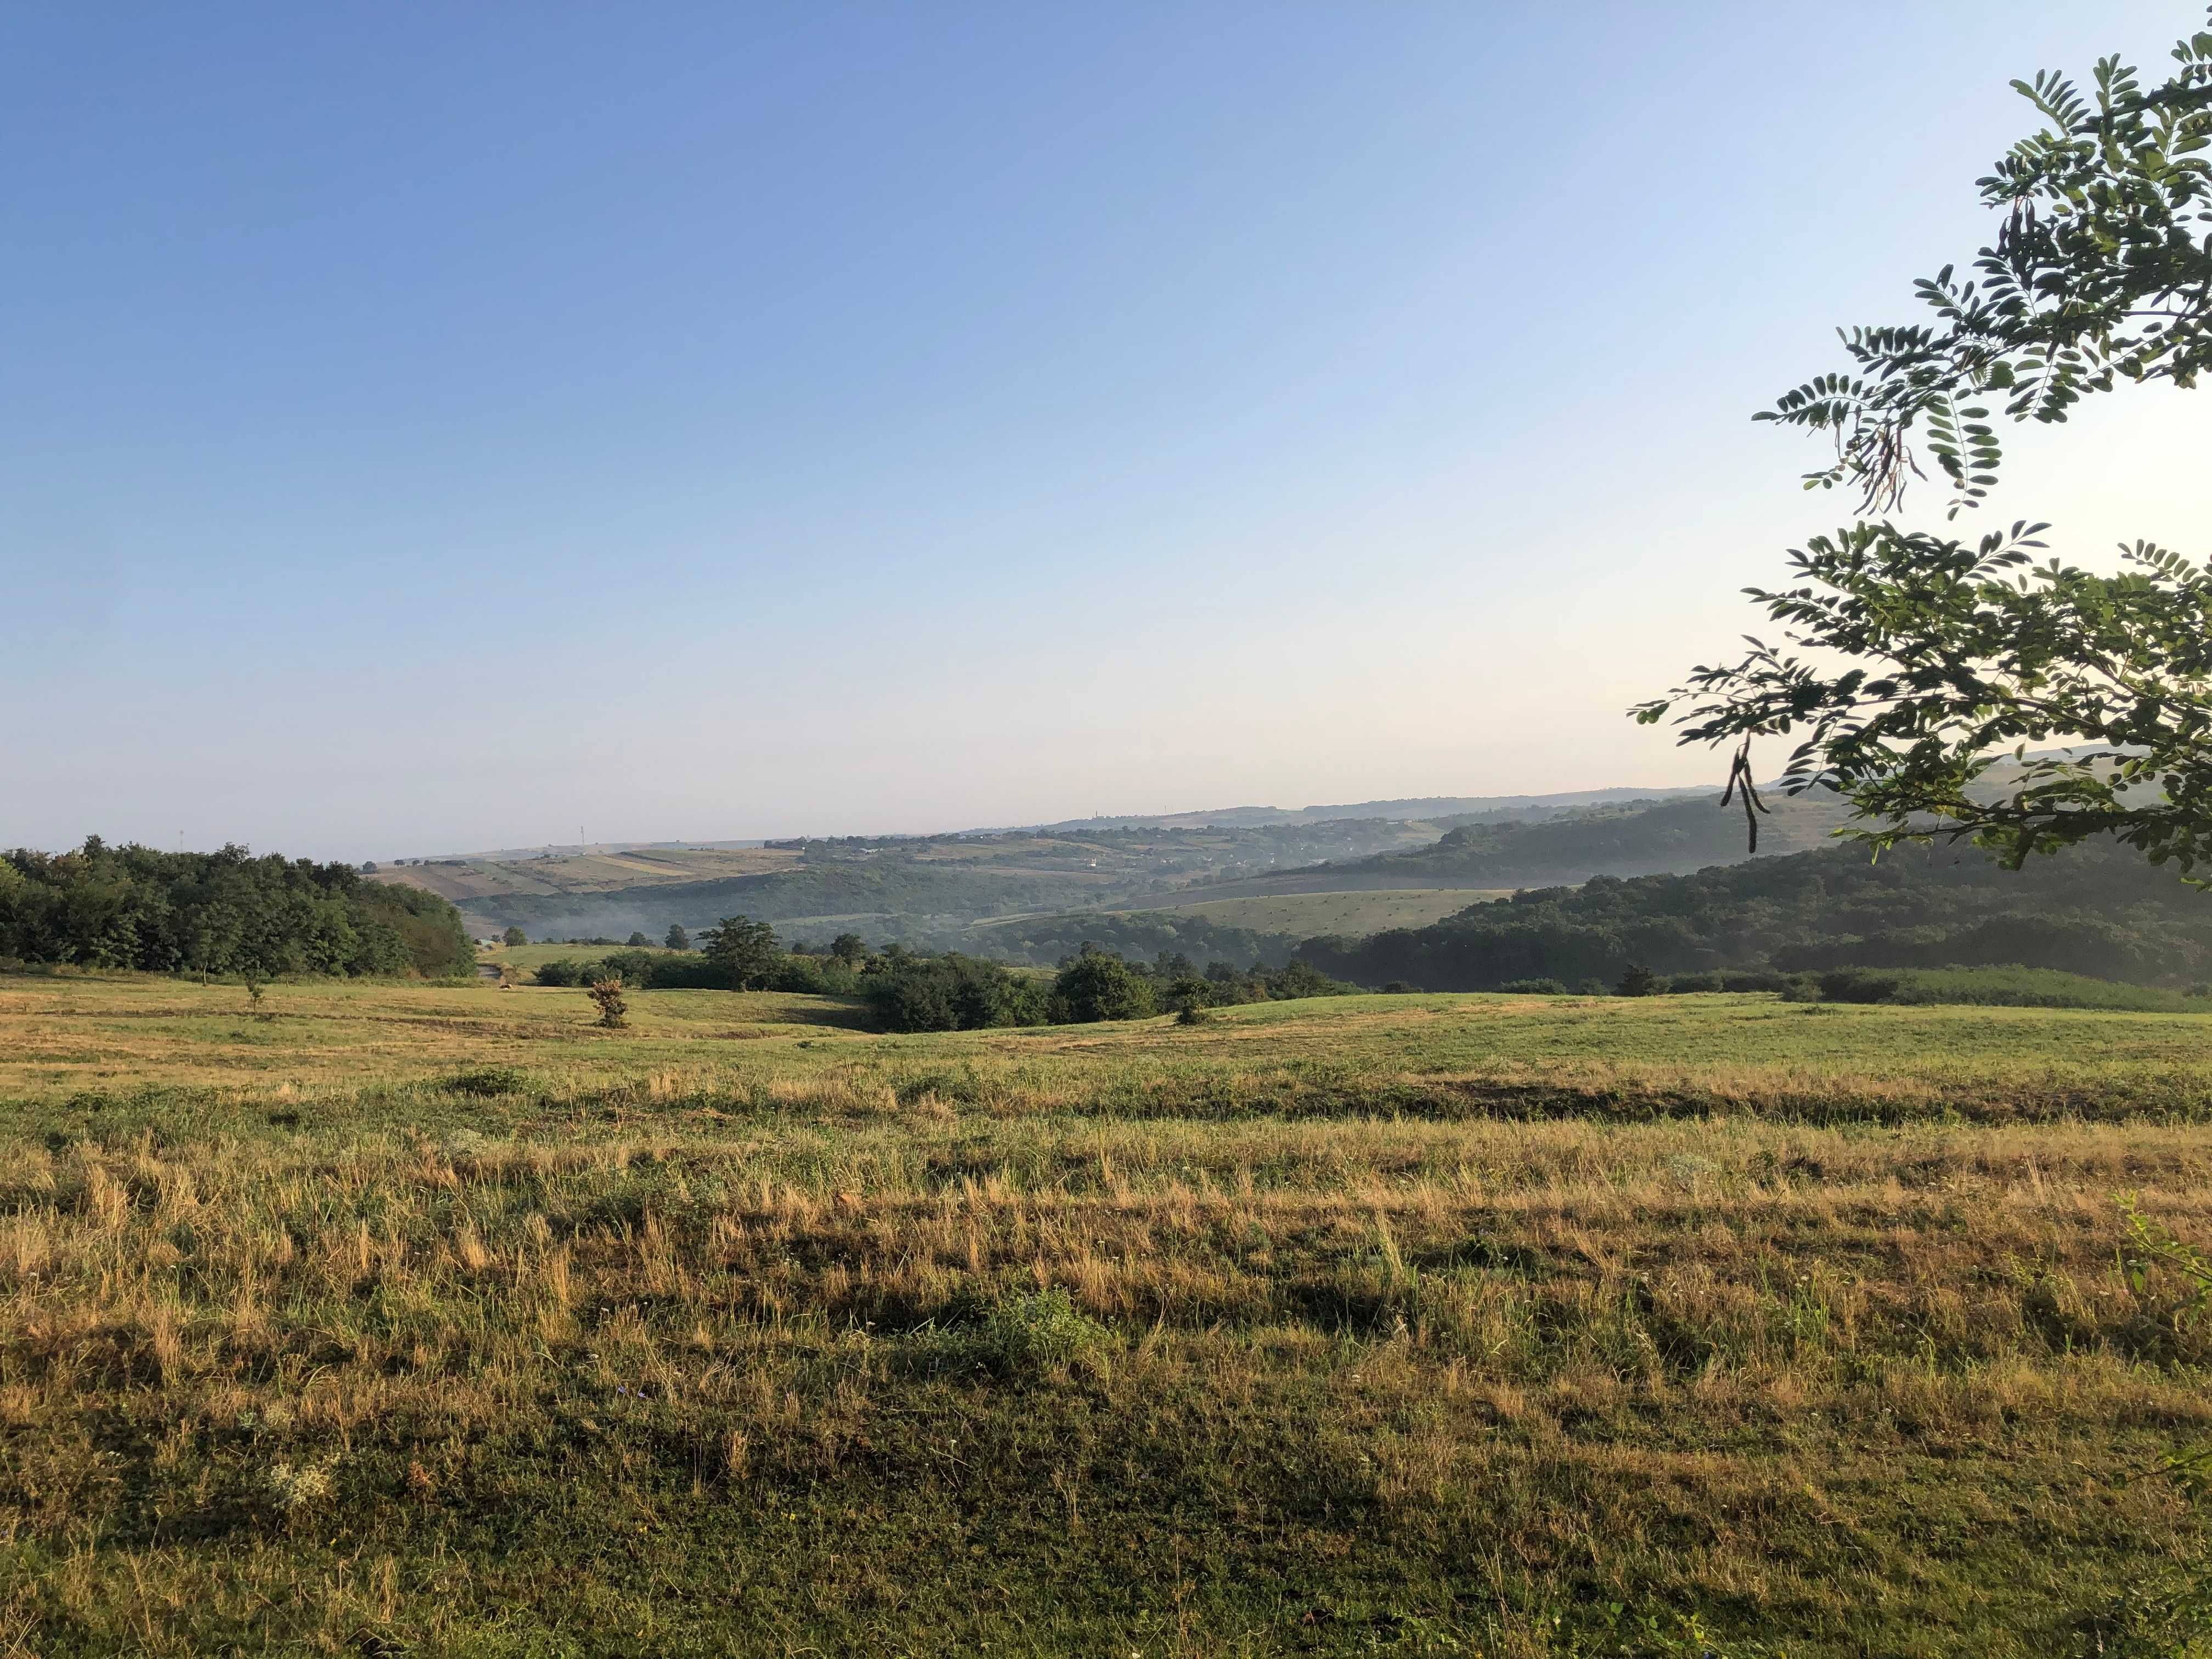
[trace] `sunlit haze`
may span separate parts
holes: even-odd
[[[2118,52],[2155,70],[2191,8],[1989,2],[1930,6],[1519,7],[15,8],[3,31],[0,630],[10,696],[0,844],[64,847],[87,836],[356,858],[561,842],[935,830],[1128,812],[1698,782],[1720,769],[1622,714],[1759,624],[1739,593],[1852,503],[1798,488],[1821,449],[1747,417],[1781,389],[1838,363],[1833,325],[1911,318],[1911,283],[1988,239],[1972,182],[2035,118],[2007,80]],[[2093,564],[2136,536],[2212,556],[2212,395],[2133,390],[2093,402],[2057,433],[2013,431],[2008,481],[1976,524],[2051,520],[2055,550]]]

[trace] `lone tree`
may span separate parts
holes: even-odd
[[[1063,963],[1054,982],[1053,1017],[1056,1022],[1080,1023],[1146,1018],[1157,1012],[1157,995],[1151,980],[1134,972],[1121,957],[1101,951],[1085,940],[1078,953]]]
[[[1881,846],[1934,835],[1987,845],[2011,863],[2106,834],[2190,876],[2212,855],[2212,574],[2144,540],[2123,549],[2125,568],[2111,576],[2038,557],[2047,526],[2021,521],[1970,542],[1865,519],[1792,551],[1790,586],[1747,590],[1784,634],[1732,665],[1697,667],[1682,687],[1632,711],[1645,724],[1674,714],[1685,743],[1737,745],[1732,775],[1757,843],[1749,747],[1760,736],[1796,736],[1782,787],[1839,790],[1859,810],[1855,835]],[[1852,369],[1809,380],[1758,417],[1829,434],[1836,456],[1807,486],[1856,489],[1860,514],[1895,513],[1925,453],[1949,488],[1948,519],[1981,506],[2003,462],[1996,419],[2062,422],[2079,399],[2129,380],[2193,387],[2212,362],[2212,26],[2175,46],[2176,73],[2151,89],[2115,57],[2096,64],[2092,94],[2056,72],[2012,83],[2045,120],[1978,181],[1983,200],[2003,218],[1964,280],[1949,266],[1917,286],[1933,320],[1843,332]]]
[[[626,947],[630,948],[649,947],[650,941],[642,931],[635,930],[626,941]]]
[[[510,926],[505,931],[502,942],[506,946],[514,947],[527,945],[528,940],[524,931],[519,926]]]
[[[664,944],[667,949],[678,951],[685,951],[690,950],[690,941],[689,934],[680,923],[672,923],[665,937]]]
[[[723,918],[716,927],[702,933],[706,958],[723,983],[734,991],[763,987],[777,965],[776,937],[771,926],[739,915]]]

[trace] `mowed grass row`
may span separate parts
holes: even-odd
[[[2186,1018],[1870,1008],[1793,1022],[1755,999],[1561,1007],[1497,999],[1365,999],[1240,1011],[1217,1027],[1128,1026],[934,1039],[867,1037],[806,1001],[647,993],[633,1032],[580,1035],[581,997],[397,988],[276,988],[275,1019],[246,1018],[238,990],[125,981],[16,981],[0,995],[7,1120],[0,1152],[0,1636],[33,1653],[1619,1653],[1726,1650],[1969,1655],[2091,1651],[2117,1599],[2195,1548],[2196,1522],[2159,1457],[2212,1429],[2211,1342],[2176,1280],[2127,1273],[2120,1191],[2183,1237],[2212,1237],[2212,1170]],[[1785,1110],[1826,1077],[1912,1109],[1897,1124]],[[1661,1078],[1734,1105],[1707,1116],[1645,1111]],[[1988,1051],[2021,1049],[1974,1085],[1961,1047]],[[1437,1085],[1504,1078],[1520,1092],[1450,1092]]]

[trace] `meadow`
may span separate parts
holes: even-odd
[[[2212,1432],[2211,1337],[2177,1278],[2132,1267],[2121,1194],[2182,1238],[2212,1238],[2212,1029],[2201,1015],[2021,1008],[1793,1005],[1766,997],[1362,996],[1220,1010],[1210,1020],[889,1037],[823,998],[641,992],[626,1031],[596,1029],[578,991],[303,981],[246,993],[149,976],[0,979],[0,1648],[27,1653],[711,1654],[2043,1654],[2114,1650],[2130,1594],[2155,1592],[2200,1550],[2199,1521],[2160,1460]]]

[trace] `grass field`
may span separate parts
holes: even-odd
[[[1271,894],[1157,907],[1226,926],[1304,938],[1324,934],[1364,935],[1393,928],[1421,927],[1500,893],[1462,888],[1417,888],[1410,889]]]
[[[2129,1585],[2155,1583],[2199,1543],[2197,1520],[2156,1460],[2212,1429],[2212,1338],[2173,1281],[2122,1271],[2121,1191],[2185,1238],[2212,1236],[2212,1028],[2202,1016],[1990,1008],[1798,1006],[1753,997],[1585,1000],[1426,996],[1246,1006],[1210,1020],[890,1038],[818,998],[642,992],[629,1031],[596,1030],[577,991],[285,983],[254,1013],[237,987],[60,978],[0,980],[0,1643],[22,1653],[714,1654],[2090,1654]]]
[[[656,955],[670,954],[657,941],[647,946],[629,947],[618,942],[611,945],[574,945],[556,941],[541,941],[522,945],[480,947],[477,952],[479,962],[507,966],[519,973],[527,973],[553,960],[567,960],[582,962],[599,959],[612,951],[646,951]]]

